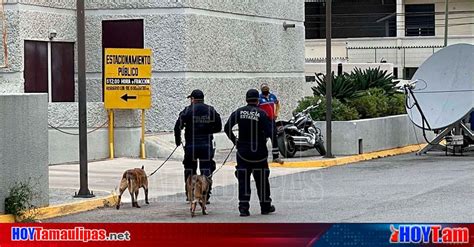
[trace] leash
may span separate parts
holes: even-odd
[[[221,166],[215,171],[214,172],[209,178],[213,179],[212,178],[217,172],[223,168],[229,158],[233,151],[236,146],[237,145],[234,145],[228,154]]]
[[[164,162],[154,171],[147,177],[149,177],[153,176],[159,169],[161,169],[172,156],[178,148],[179,147],[182,145],[178,145],[180,146],[176,146],[175,148]]]

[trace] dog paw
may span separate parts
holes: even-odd
[[[146,204],[150,204],[147,200]]]
[[[120,205],[117,205],[116,208],[118,211],[120,209]]]
[[[204,215],[208,215],[208,213],[204,211],[203,214]]]

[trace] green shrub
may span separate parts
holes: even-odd
[[[386,115],[389,110],[389,97],[385,93],[383,89],[376,88],[372,88],[365,92],[363,96],[358,97],[350,102],[350,105],[356,109],[362,119],[369,118],[373,118],[386,116]]]
[[[311,105],[316,105],[319,99],[323,100],[319,106],[319,107],[310,112],[312,118],[316,121],[326,121],[326,102],[325,97],[317,96],[311,96],[305,98],[300,101],[298,106],[295,112],[300,112],[302,111]],[[332,99],[333,115],[333,121],[344,121],[355,120],[359,119],[359,115],[356,109],[352,107],[342,103],[337,99]]]
[[[346,73],[336,76],[332,72],[332,96],[344,103],[346,103],[354,99],[365,95],[367,90],[374,88],[378,88],[383,90],[384,94],[390,95],[395,94],[398,81],[393,81],[393,77],[386,71],[382,70],[379,68],[370,68],[363,70],[356,67],[350,74]],[[326,96],[326,76],[318,74],[316,77],[317,86],[313,87],[313,94],[316,96]]]
[[[350,74],[346,73],[336,76],[332,74],[333,79],[332,83],[333,91],[333,121],[346,121],[351,120],[381,117],[394,115],[405,114],[405,95],[396,92],[396,85],[399,81],[393,81],[391,74],[379,68],[370,68],[364,70],[357,68]],[[324,75],[317,75],[316,80],[317,86],[312,88],[314,96],[305,98],[300,101],[298,107],[295,111],[299,112],[311,105],[315,105],[318,100],[322,99],[321,105],[310,113],[314,120],[322,121],[326,119],[326,103],[325,99],[326,91],[326,79]]]
[[[37,197],[37,193],[33,189],[34,187],[31,183],[31,179],[27,179],[29,180],[25,182],[18,182],[13,185],[10,189],[9,196],[5,200],[5,213],[14,215],[17,221],[26,222],[35,222],[35,210],[38,208],[31,203]]]
[[[389,107],[387,112],[386,114],[387,116],[394,115],[406,114],[405,101],[405,95],[401,93],[397,93],[389,97],[388,103]]]
[[[356,89],[348,73],[343,73],[345,74],[335,76],[332,72],[332,96],[337,99],[344,103],[351,99],[355,95]],[[316,82],[318,86],[312,88],[314,96],[326,96],[326,88],[327,84],[325,75],[316,75]]]
[[[378,88],[383,89],[385,93],[390,95],[396,93],[396,86],[398,83],[398,81],[393,81],[393,76],[386,71],[379,68],[370,68],[363,70],[356,67],[352,72],[350,76],[351,80],[355,87],[356,92],[362,93],[372,88]]]

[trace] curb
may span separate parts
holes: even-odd
[[[15,223],[15,217],[12,215],[0,215],[0,223]]]
[[[330,159],[315,160],[288,162],[286,162],[282,165],[274,163],[270,163],[270,167],[275,168],[325,168],[353,163],[398,155],[410,153],[420,150],[425,145],[412,145],[404,147],[379,151],[363,154]],[[92,210],[99,208],[111,206],[115,205],[118,199],[117,195],[113,194],[106,197],[64,204],[50,206],[38,209],[26,215],[35,215],[35,219],[41,220],[59,217]],[[15,217],[12,215],[0,215],[0,223],[15,223]],[[236,166],[235,162],[228,164]]]
[[[115,205],[118,199],[117,195],[113,194],[105,197],[77,202],[55,205],[37,209],[26,214],[26,216],[33,215],[36,220],[41,220],[59,217],[82,212],[93,210],[99,208]],[[0,215],[0,223],[15,223],[15,217],[12,215]]]
[[[392,149],[379,151],[363,154],[343,157],[331,159],[313,160],[304,161],[286,162],[282,165],[275,163],[271,163],[269,167],[276,168],[326,168],[334,166],[338,166],[353,163],[375,159],[393,156],[411,153],[419,150],[427,144],[416,144],[403,147]]]

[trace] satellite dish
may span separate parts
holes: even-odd
[[[407,113],[414,124],[421,128],[435,130],[444,129],[463,119],[474,107],[474,46],[469,44],[457,44],[445,48],[437,52],[424,62],[414,75],[412,80],[416,83],[413,93],[429,125],[423,123],[423,119],[419,111],[416,107],[411,108],[413,102],[413,98],[408,99]]]

